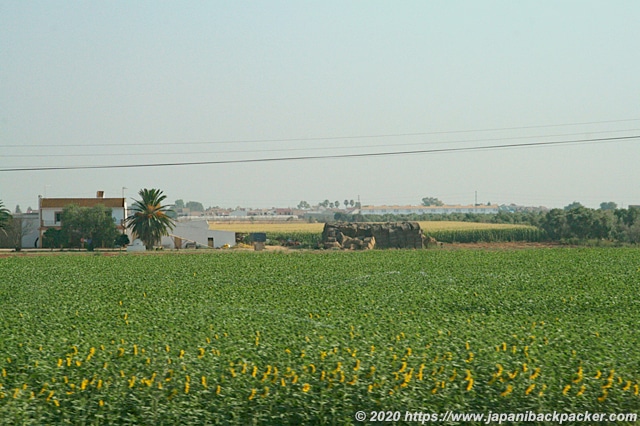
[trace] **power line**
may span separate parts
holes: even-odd
[[[343,150],[369,148],[389,147],[391,144],[372,144],[374,145],[343,146],[292,148],[282,148],[251,150],[207,151],[178,152],[124,153],[120,152],[112,153],[66,154],[2,154],[6,158],[38,158],[61,157],[98,157],[143,156],[147,157],[152,156],[183,155],[223,154],[246,153],[275,152],[310,151],[329,150]],[[408,146],[433,145],[447,145],[459,143],[468,143],[494,141],[549,138],[581,135],[586,132],[573,133],[555,134],[536,136],[521,136],[498,138],[469,139],[435,142],[423,142],[413,143],[393,144],[393,147]],[[593,134],[630,132],[635,132],[640,131],[640,129],[627,129],[623,130],[587,132]]]
[[[617,137],[547,142],[535,142],[514,144],[451,148],[445,148],[424,150],[402,151],[398,151],[375,153],[343,154],[320,156],[305,156],[230,160],[183,162],[157,163],[118,165],[70,166],[15,168],[0,169],[0,172],[33,171],[62,170],[110,169],[119,168],[135,168],[181,166],[250,163],[304,160],[350,158],[375,157],[402,155],[410,155],[434,153],[464,152],[471,151],[493,150],[528,147],[552,146],[574,144],[584,144],[608,142],[631,140],[640,138],[640,135]]]
[[[106,147],[129,146],[156,146],[179,145],[198,145],[221,144],[257,143],[280,142],[299,142],[306,141],[339,140],[375,138],[395,137],[424,136],[450,134],[503,131],[575,126],[582,125],[605,124],[640,121],[639,117],[634,119],[627,119],[600,121],[582,122],[559,124],[539,125],[482,129],[443,131],[406,133],[382,134],[347,136],[313,137],[303,138],[261,139],[233,140],[208,141],[194,142],[150,142],[128,143],[98,144],[58,144],[54,145],[46,144],[18,145],[20,144],[4,145],[4,148],[31,148],[54,147]],[[584,133],[595,133],[593,132],[581,132]]]

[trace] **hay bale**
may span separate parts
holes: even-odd
[[[323,233],[323,243],[330,243],[337,242],[345,249],[370,249],[374,247],[379,248],[423,248],[424,242],[424,236],[418,222],[389,222],[387,223],[336,223],[326,224]]]

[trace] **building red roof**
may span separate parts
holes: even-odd
[[[110,208],[124,208],[125,204],[125,198],[42,198],[40,201],[40,208],[63,208],[70,204],[75,204],[81,207],[93,207],[97,205],[103,205]]]

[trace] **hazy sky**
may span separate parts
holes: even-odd
[[[615,201],[619,205],[640,204],[640,138],[610,139],[640,135],[640,3],[636,1],[181,1],[0,1],[0,198],[9,209],[37,207],[38,194],[53,197],[93,197],[98,189],[113,197],[136,198],[139,188],[161,188],[170,200],[200,201],[206,206],[294,207],[300,201],[359,199],[365,204],[419,204],[424,196],[435,196],[448,203],[473,203],[476,190],[479,202],[508,203],[561,207],[575,200],[594,208],[604,201]],[[430,150],[608,138],[604,141],[559,145],[382,156],[261,162],[102,169],[7,171],[27,168],[203,162]]]

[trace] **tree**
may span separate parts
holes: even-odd
[[[340,203],[337,199],[334,203],[335,207],[338,208],[339,208],[340,204]]]
[[[566,219],[570,232],[570,236],[575,238],[582,239],[592,238],[593,236],[592,228],[595,220],[594,211],[585,207],[582,206],[576,207],[567,210]]]
[[[123,247],[129,244],[130,244],[130,242],[129,237],[125,234],[120,234],[116,237],[115,241],[115,245],[119,247]]]
[[[348,201],[350,202],[349,203],[350,207],[354,207],[355,203],[356,202],[352,199]]]
[[[600,209],[603,210],[615,210],[617,209],[617,205],[615,202],[609,201],[611,202],[604,202],[600,204]]]
[[[81,207],[75,204],[71,204],[63,208],[61,218],[63,235],[70,246],[80,247],[83,241],[86,243],[87,249],[91,251],[96,247],[113,247],[118,233],[115,223],[112,216],[112,209],[108,208],[103,205],[98,205],[91,207]]]
[[[64,238],[62,230],[53,228],[49,228],[43,235],[42,248],[62,248],[64,244]]]
[[[576,201],[575,201],[570,204],[564,207],[564,210],[567,211],[578,208],[583,207],[584,207],[582,204]]]
[[[22,212],[19,205],[16,205],[15,212],[15,214],[21,214]]]
[[[5,208],[4,204],[0,199],[0,230],[4,231],[6,227],[8,227],[10,224],[12,217],[8,209]]]
[[[181,199],[179,199],[175,201],[175,205],[174,203],[176,209],[183,209],[185,206],[184,201]]]
[[[566,238],[570,235],[570,233],[567,222],[566,213],[564,210],[555,208],[546,213],[541,223],[542,230],[543,228],[551,240],[558,240]]]
[[[442,201],[437,198],[433,197],[426,197],[422,199],[422,205],[425,206],[441,206],[445,204]]]
[[[194,212],[202,212],[204,211],[204,207],[203,206],[200,202],[194,201],[190,201],[186,203],[186,208]]]
[[[614,214],[618,219],[627,226],[632,226],[636,223],[640,222],[640,208],[636,207],[630,207],[627,209],[617,209]]]
[[[311,207],[307,201],[301,200],[297,207],[299,209],[309,209]]]
[[[163,206],[162,202],[167,198],[159,189],[141,189],[139,192],[140,200],[136,200],[131,209],[133,213],[126,219],[127,226],[145,245],[147,250],[151,250],[156,243],[158,243],[163,235],[168,235],[169,231],[175,227],[175,221],[167,215],[172,211],[168,206]]]

